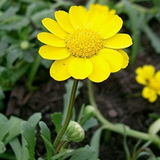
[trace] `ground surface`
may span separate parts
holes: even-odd
[[[135,71],[136,67],[141,66],[145,64],[153,64],[157,70],[160,70],[160,55],[156,54],[150,43],[145,35],[141,35],[141,42],[144,49],[139,51],[136,60],[133,65],[128,67],[128,68],[117,73],[111,75],[104,83],[94,84],[94,92],[96,101],[99,109],[107,119],[113,122],[117,123],[122,122],[134,129],[141,131],[147,132],[149,125],[155,120],[149,115],[152,114],[160,115],[160,97],[156,102],[152,104],[146,100],[141,97],[142,86],[136,83],[135,78]],[[31,115],[36,112],[41,112],[43,115],[43,120],[47,123],[50,128],[54,128],[50,120],[50,114],[55,112],[62,111],[63,102],[63,98],[62,96],[65,92],[64,82],[57,82],[49,77],[49,71],[44,69],[41,66],[36,76],[37,77],[41,77],[33,83],[40,88],[35,91],[28,91],[24,85],[25,77],[18,82],[11,92],[6,93],[7,98],[5,104],[6,102],[6,107],[4,112],[7,116],[11,115],[15,115],[24,119],[26,119]],[[100,156],[102,160],[125,160],[125,153],[123,147],[123,137],[116,133],[112,133],[107,141],[106,139],[106,135],[104,132],[101,139]],[[75,105],[78,109],[83,103],[87,104],[89,103],[87,91],[87,85],[86,80],[83,83],[80,94],[76,100]],[[137,140],[132,138],[128,137],[127,142],[131,152]],[[87,133],[85,140],[82,144],[89,143],[90,138],[90,134],[92,134],[94,130],[91,130],[91,133]],[[39,145],[36,152],[38,156],[38,154],[42,154],[44,148],[42,146],[44,145]],[[157,23],[153,21],[152,25],[159,35],[160,31],[157,30]],[[158,156],[160,155],[155,147],[151,146],[152,151]],[[39,143],[42,143],[39,138]],[[52,130],[52,131],[54,135],[54,130]],[[76,2],[80,3],[79,1]]]

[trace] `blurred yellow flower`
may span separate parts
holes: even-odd
[[[150,65],[145,65],[141,67],[138,67],[136,70],[136,81],[140,84],[144,85],[145,86],[142,91],[142,96],[147,99],[148,99],[150,103],[151,101],[151,103],[156,101],[158,96],[159,94],[160,96],[160,71],[155,72],[155,70],[154,66]]]
[[[44,32],[38,34],[38,38],[42,43],[46,44],[39,49],[39,53],[42,57],[46,59],[55,60],[52,65],[50,69],[50,73],[51,77],[58,81],[62,81],[67,79],[71,77],[81,80],[87,78],[94,82],[101,82],[107,79],[111,73],[119,71],[121,68],[125,68],[128,64],[129,59],[127,53],[121,49],[123,49],[132,45],[132,41],[131,37],[127,34],[117,33],[121,28],[123,22],[121,18],[117,15],[104,12],[99,9],[92,8],[87,11],[84,7],[80,6],[71,6],[68,13],[64,11],[56,11],[55,14],[56,21],[50,18],[44,18],[42,22],[46,29],[52,33]]]

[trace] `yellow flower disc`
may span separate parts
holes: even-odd
[[[100,36],[97,32],[87,29],[79,29],[68,35],[67,40],[67,47],[72,55],[76,57],[85,58],[89,58],[96,54],[102,47],[102,40]]]

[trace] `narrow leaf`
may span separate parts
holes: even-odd
[[[151,42],[151,44],[155,50],[156,52],[160,54],[160,38],[152,31],[150,27],[146,24],[144,28],[144,30],[146,34]]]
[[[53,146],[51,142],[51,134],[49,129],[45,123],[41,121],[40,123],[39,121],[39,125],[41,129],[41,137],[43,138],[47,152],[47,158],[50,160],[53,155],[54,151],[53,153],[54,149],[53,151]]]
[[[41,113],[37,113],[33,114],[28,120],[28,124],[29,122],[33,127],[37,127],[36,126],[42,117]]]
[[[94,157],[91,159],[89,160],[94,160],[98,159],[99,153],[100,140],[102,131],[103,131],[103,128],[102,127],[98,129],[94,134],[91,140],[90,146],[94,148],[96,152],[95,157]]]
[[[15,154],[16,158],[16,160],[22,160],[22,147],[18,139],[19,138],[16,138],[11,141],[9,143],[13,150]]]
[[[55,129],[57,133],[60,131],[62,124],[62,113],[55,113],[51,115],[52,121],[55,126]]]
[[[35,132],[36,132],[34,127],[28,122],[22,122],[22,134],[25,139],[27,143],[26,147],[27,147],[29,154],[29,160],[34,160],[35,150],[35,142],[36,144]]]
[[[157,134],[160,130],[160,118],[158,119],[151,124],[148,131],[150,135],[151,134],[153,136]]]

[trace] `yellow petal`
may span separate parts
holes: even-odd
[[[136,70],[136,74],[146,80],[148,80],[152,78],[153,78],[154,74],[155,74],[155,70],[154,66],[150,65],[145,65],[142,67],[138,67]]]
[[[126,68],[128,65],[129,61],[129,57],[127,53],[123,50],[119,50],[119,51],[123,57],[123,62],[122,69]]]
[[[121,54],[117,51],[111,49],[107,49],[103,48],[105,49],[100,50],[97,55],[105,59],[108,63],[110,67],[110,70],[111,72],[115,72],[119,71],[122,67],[123,63],[123,58]]]
[[[73,57],[74,56],[71,56],[67,58],[62,60],[58,60],[54,61],[50,69],[50,74],[52,78],[58,81],[63,81],[71,77],[71,76],[68,71],[68,66]]]
[[[156,101],[158,97],[157,94],[152,95],[154,96],[149,97],[148,101],[149,99],[149,103],[150,101],[152,103]]]
[[[114,15],[115,13],[116,15],[116,10],[115,9],[111,9],[109,12],[109,13]]]
[[[83,20],[86,13],[86,9],[84,7],[80,6],[72,6],[71,8],[70,6],[69,14],[69,18],[70,16],[71,23],[75,29],[82,28],[83,24],[82,26],[83,22]]]
[[[94,10],[92,9],[97,10],[98,10],[105,13],[106,14],[110,13],[109,12],[109,7],[105,5],[95,4],[91,4],[90,6],[90,10]]]
[[[92,81],[95,82],[101,82],[105,80],[109,77],[110,73],[110,67],[108,63],[107,64],[106,60],[98,56],[94,56],[89,59],[92,63],[93,65],[93,70],[91,74],[90,74],[88,78]]]
[[[67,32],[69,33],[73,31],[74,29],[70,21],[69,14],[67,12],[63,11],[56,11],[55,13],[55,17],[60,26]]]
[[[108,20],[111,15],[107,15],[98,10],[89,10],[86,14],[84,18],[83,23],[84,28],[93,29],[91,30],[97,31],[100,27],[101,26]]]
[[[148,87],[144,87],[142,91],[142,96],[145,98],[149,98],[155,96],[156,92],[152,89]]]
[[[132,41],[131,37],[127,34],[117,34],[108,39],[104,40],[104,46],[109,48],[118,49],[122,49],[128,47],[132,45]]]
[[[67,48],[63,48],[59,47],[61,48],[57,47],[53,47],[48,45],[45,45],[41,47],[40,46],[39,53],[44,59],[54,60],[58,60],[66,58],[70,55],[70,53]]]
[[[144,85],[148,85],[147,84],[146,78],[145,80],[144,78],[140,76],[136,76],[136,79],[137,83]]]
[[[157,71],[155,75],[155,77],[156,81],[160,83],[160,71]]]
[[[38,40],[45,44],[56,47],[65,47],[66,46],[66,42],[65,41],[50,33],[44,32],[42,32],[37,35]]]
[[[56,21],[50,18],[44,18],[42,21],[43,24],[47,30],[48,30],[55,35],[60,38],[65,39],[67,35],[67,32],[64,31]]]
[[[70,62],[69,67],[69,72],[72,77],[76,79],[84,79],[88,77],[91,73],[93,69],[92,63],[90,62],[91,61],[85,58],[75,58]]]
[[[99,27],[98,32],[104,40],[105,39],[106,39],[111,37],[115,35],[121,28],[123,23],[122,19],[118,16],[117,15],[113,15],[112,17],[111,15],[111,18],[107,20],[104,24]]]

